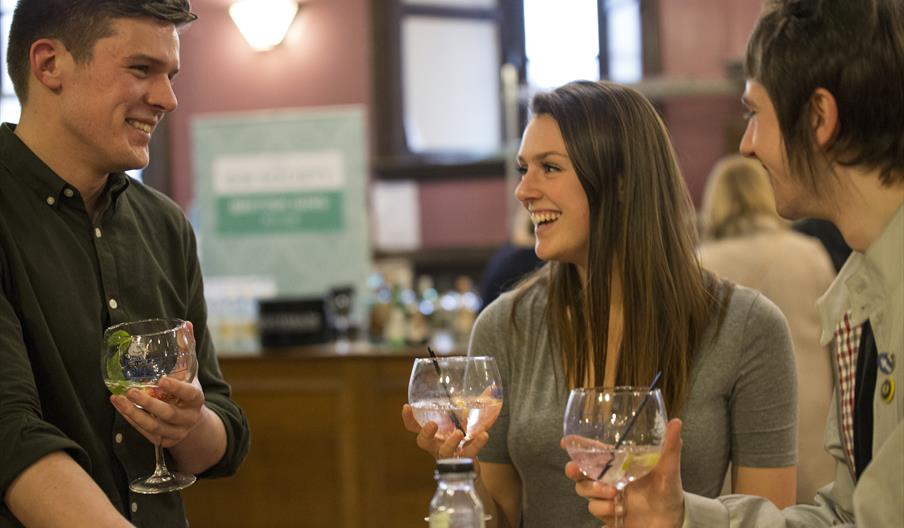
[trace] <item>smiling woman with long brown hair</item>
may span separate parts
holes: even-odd
[[[650,103],[633,89],[610,83],[577,81],[536,97],[517,159],[522,177],[515,194],[535,221],[536,254],[549,263],[485,309],[474,327],[469,353],[497,357],[506,396],[502,413],[487,435],[479,435],[463,449],[464,456],[479,456],[484,502],[494,502],[502,526],[597,526],[563,470],[568,458],[559,446],[568,389],[583,386],[647,385],[660,370],[663,375],[660,385],[670,416],[681,416],[686,424],[682,476],[686,488],[711,497],[719,494],[728,464],[732,462],[734,491],[761,494],[780,504],[794,503],[796,399],[794,364],[787,326],[779,310],[755,291],[725,283],[702,269],[696,256],[693,209],[664,126]],[[418,432],[418,445],[438,457],[452,455],[462,434],[454,434],[443,443],[434,438],[435,426],[416,427],[407,408],[402,411],[408,428]]]

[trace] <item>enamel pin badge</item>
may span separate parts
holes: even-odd
[[[886,375],[890,375],[894,372],[895,368],[896,359],[894,353],[879,353],[877,360],[877,364],[879,369],[882,373]]]
[[[895,385],[893,379],[887,378],[883,383],[880,390],[880,394],[882,399],[885,403],[890,403],[893,401],[895,393]]]

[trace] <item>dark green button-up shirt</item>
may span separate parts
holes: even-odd
[[[154,460],[153,446],[128,424],[113,408],[102,378],[100,357],[103,329],[115,323],[157,317],[180,318],[194,323],[200,378],[207,404],[224,422],[229,443],[223,460],[200,477],[228,475],[236,471],[249,447],[248,423],[241,409],[230,398],[230,390],[221,375],[206,324],[206,309],[194,235],[181,210],[165,196],[119,173],[110,176],[100,213],[92,224],[78,191],[55,174],[13,134],[14,125],[0,125],[0,501],[12,481],[26,468],[51,451],[64,450],[92,476],[120,512],[138,526],[159,528],[185,525],[185,517],[180,494],[139,495],[128,491],[128,481],[153,472]],[[0,527],[20,526],[4,504],[0,502]]]

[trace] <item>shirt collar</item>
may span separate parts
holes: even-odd
[[[880,235],[867,249],[865,253],[853,251],[836,278],[825,293],[817,302],[822,324],[821,342],[826,345],[833,338],[835,328],[846,312],[851,311],[850,318],[852,324],[860,325],[877,306],[882,304],[889,293],[897,291],[904,286],[904,274],[902,266],[904,262],[904,204],[902,204],[892,219],[885,227]]]
[[[109,174],[108,182],[106,189],[110,194],[113,209],[115,209],[119,196],[130,186],[130,178],[125,173],[119,172]]]
[[[904,202],[899,207],[895,215],[877,239],[867,250],[865,254],[865,259],[875,270],[882,282],[885,291],[893,291],[904,282],[904,237]]]
[[[60,177],[29,149],[14,132],[16,124],[2,123],[0,127],[0,163],[6,166],[10,173],[21,177],[25,184],[31,188],[42,202],[51,207],[58,208],[62,201],[80,196],[77,189],[72,186]],[[123,173],[110,173],[105,190],[110,192],[110,196],[114,209],[119,196],[129,186],[129,178]]]

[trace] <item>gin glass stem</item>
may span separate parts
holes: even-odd
[[[155,442],[155,471],[151,478],[157,479],[158,482],[163,480],[172,479],[172,476],[165,464],[165,460],[162,446],[160,442]]]
[[[614,528],[623,528],[624,524],[622,512],[624,501],[624,484],[616,484],[617,492],[613,501],[614,509]]]

